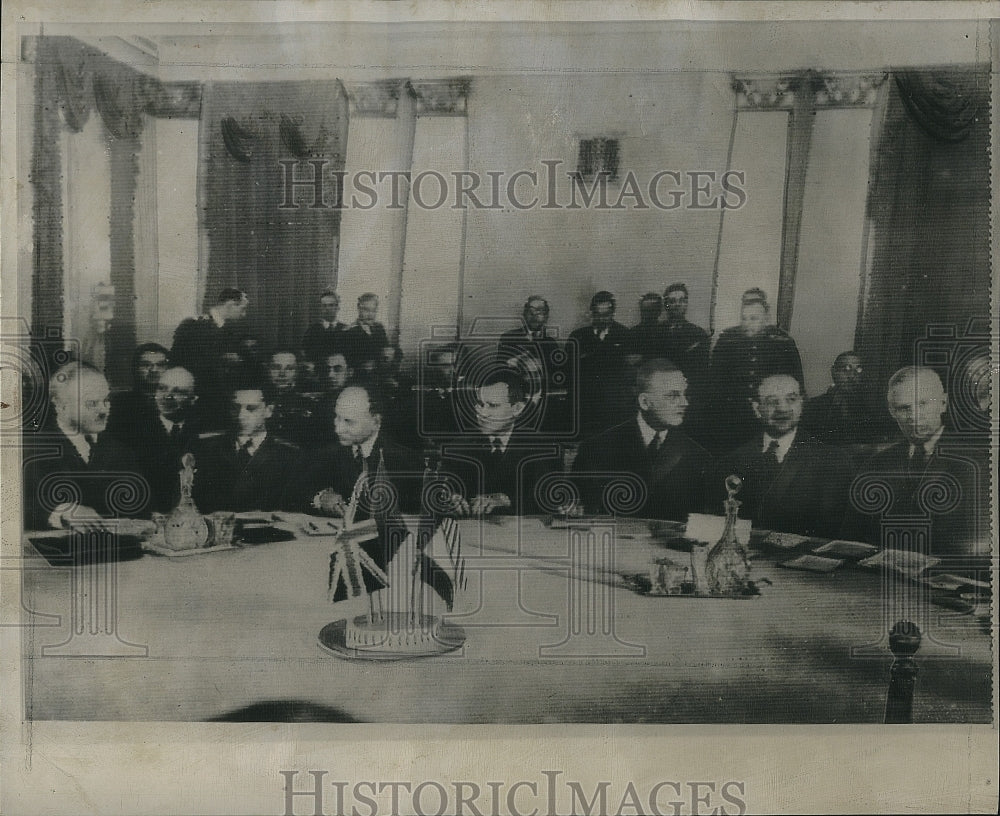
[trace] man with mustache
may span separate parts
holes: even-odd
[[[713,494],[716,487],[718,504],[711,509],[721,512],[725,478],[732,473],[743,478],[743,488],[738,498],[741,502],[740,517],[752,519],[753,527],[817,537],[833,537],[837,535],[847,503],[850,469],[846,455],[838,449],[821,445],[799,431],[803,401],[801,383],[789,374],[774,374],[764,378],[757,387],[750,404],[759,427],[755,437],[725,457],[713,485]]]

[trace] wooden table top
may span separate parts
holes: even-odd
[[[773,552],[754,552],[753,579],[761,581],[762,595],[743,599],[644,596],[622,586],[622,573],[643,572],[663,549],[640,521],[602,522],[587,530],[550,529],[538,519],[507,517],[498,522],[462,521],[462,547],[467,559],[468,586],[451,619],[465,629],[466,643],[456,653],[384,663],[340,658],[319,647],[316,636],[326,623],[365,612],[368,602],[358,599],[332,604],[326,596],[331,537],[311,537],[181,558],[148,555],[136,560],[84,567],[53,567],[37,556],[24,561],[24,605],[36,618],[24,639],[25,713],[32,719],[101,720],[207,720],[274,700],[324,708],[358,721],[414,723],[877,723],[883,716],[889,669],[888,630],[899,617],[915,618],[924,633],[914,703],[914,722],[990,722],[991,640],[980,619],[928,603],[912,583],[893,581],[878,572],[846,567],[823,575],[782,568]]]

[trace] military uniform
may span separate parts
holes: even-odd
[[[708,447],[717,451],[726,451],[739,446],[753,437],[757,429],[750,401],[759,382],[768,376],[782,374],[794,377],[801,384],[803,380],[801,361],[795,342],[784,330],[776,326],[768,326],[756,335],[749,336],[739,327],[731,327],[721,333],[712,353],[708,389],[710,396],[710,414],[701,434]]]

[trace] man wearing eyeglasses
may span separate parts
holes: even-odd
[[[805,433],[826,444],[842,446],[862,445],[874,442],[878,439],[878,423],[865,395],[863,384],[863,363],[859,355],[852,351],[845,351],[837,356],[831,368],[833,384],[825,393],[808,400],[803,411],[802,426]]]
[[[38,433],[25,435],[23,496],[25,530],[68,527],[99,528],[101,517],[146,515],[149,511],[148,491],[131,452],[115,437],[105,432],[110,408],[110,389],[103,373],[85,363],[71,362],[58,369],[49,380],[49,395],[54,413],[53,422]],[[136,499],[116,504],[116,499],[132,491]]]
[[[574,478],[586,511],[595,513],[616,512],[654,518],[684,521],[688,513],[702,511],[706,492],[705,476],[711,462],[708,452],[686,434],[682,428],[687,408],[687,381],[683,373],[669,360],[651,359],[641,364],[636,374],[635,399],[636,412],[632,419],[588,440],[581,445],[573,466]],[[632,513],[623,513],[621,508],[613,507],[616,480],[623,483],[622,495],[636,491],[636,499]]]
[[[176,506],[180,496],[178,475],[182,455],[192,449],[199,435],[198,421],[194,415],[197,398],[193,374],[182,367],[176,366],[164,370],[155,391],[156,416],[143,426],[143,442],[134,448],[140,467],[150,486],[152,509],[158,512],[168,512]]]
[[[846,455],[836,448],[819,444],[800,432],[803,398],[800,381],[787,373],[766,376],[756,388],[751,404],[758,424],[757,434],[749,441],[724,457],[712,484],[715,510],[720,511],[725,497],[724,479],[733,473],[743,479],[743,489],[737,498],[741,501],[740,516],[752,520],[753,527],[808,536],[834,537],[838,534],[847,505],[850,468]]]

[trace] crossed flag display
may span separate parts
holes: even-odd
[[[328,581],[331,602],[337,602],[375,592],[388,586],[387,565],[405,541],[414,536],[399,514],[375,513],[373,518],[355,523],[354,516],[358,503],[363,497],[368,485],[367,471],[363,471],[355,485],[344,519],[346,523],[337,538],[335,549],[331,554]],[[466,564],[462,554],[460,529],[456,521],[450,517],[433,515],[419,519],[415,538],[416,556],[412,574],[431,587],[444,601],[449,612],[453,607],[457,592],[467,587]],[[382,478],[383,463],[380,458],[378,478]]]

